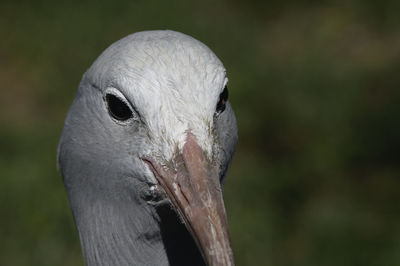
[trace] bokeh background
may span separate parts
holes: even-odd
[[[83,73],[100,53],[113,42],[135,31],[158,29],[171,29],[184,32],[206,43],[223,61],[228,71],[231,102],[237,114],[240,138],[238,147],[225,188],[225,195],[233,247],[237,265],[363,265],[400,265],[400,125],[400,1],[351,0],[343,1],[250,1],[203,0],[199,1],[80,1],[64,3],[55,1],[3,1],[0,6],[0,265],[83,265],[78,238],[60,176],[56,168],[56,150],[64,119]]]

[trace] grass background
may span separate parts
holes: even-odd
[[[83,265],[78,239],[60,176],[56,169],[55,153],[66,112],[71,103],[82,74],[99,54],[114,41],[136,31],[156,29],[171,29],[184,32],[206,43],[223,61],[228,71],[230,98],[237,115],[240,137],[239,144],[225,189],[225,195],[233,247],[237,265],[352,265],[400,265],[400,123],[400,1],[353,0],[343,1],[254,1],[178,1],[71,1],[67,3],[43,0],[35,1],[2,1],[0,6],[0,265]]]

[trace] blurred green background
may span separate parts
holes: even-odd
[[[58,3],[54,1],[2,1],[0,6],[0,265],[83,265],[78,238],[60,176],[56,169],[56,149],[65,116],[83,73],[100,53],[113,42],[133,32],[154,29],[172,29],[186,33],[206,43],[223,61],[228,71],[230,98],[237,115],[240,137],[239,144],[227,182],[225,192],[232,242],[237,265],[400,265],[400,125],[400,1],[353,0],[343,1],[243,1],[205,0],[193,2],[175,0],[167,1],[103,1]]]

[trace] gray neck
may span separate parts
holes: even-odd
[[[101,198],[96,196],[98,189],[85,189],[85,193],[79,189],[67,188],[71,206],[73,211],[75,222],[78,229],[84,257],[88,266],[113,265],[187,265],[199,266],[205,264],[193,239],[176,213],[169,204],[156,207],[150,205],[146,202],[139,199],[136,194],[130,195],[122,193],[117,196],[108,195],[104,190]]]
[[[80,207],[74,208],[74,215],[80,238],[83,252],[87,266],[98,265],[168,265],[168,261],[162,238],[159,224],[149,211],[143,206],[130,204],[126,202],[101,201],[95,201],[84,205],[80,201]]]

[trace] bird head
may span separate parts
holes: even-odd
[[[93,209],[99,204],[111,205],[114,201],[121,205],[129,205],[131,201],[144,206],[148,210],[166,202],[177,212],[198,246],[200,251],[208,265],[233,265],[233,258],[228,234],[226,214],[222,194],[222,185],[236,145],[237,133],[235,117],[228,100],[227,79],[224,66],[212,51],[202,43],[186,35],[171,31],[150,31],[132,34],[115,43],[105,50],[83,76],[75,99],[67,116],[58,152],[60,166],[78,229],[80,217],[86,210],[83,206],[85,201]],[[80,230],[81,241],[84,236]]]

